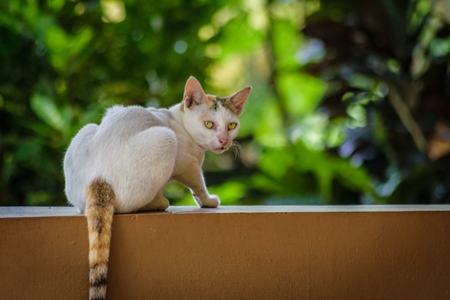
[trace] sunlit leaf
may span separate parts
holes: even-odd
[[[262,170],[271,177],[279,179],[285,175],[287,171],[295,162],[296,157],[295,156],[295,152],[289,151],[288,148],[268,148],[262,153],[258,166],[259,165],[260,169]]]
[[[279,87],[280,93],[287,102],[286,104],[290,113],[296,117],[302,117],[309,113],[313,112],[319,102],[324,94],[326,86],[322,81],[309,75],[300,73],[291,73],[284,75],[280,75],[277,80]]]
[[[297,52],[300,47],[300,40],[301,38],[291,20],[283,19],[273,19],[273,31],[272,35],[273,40],[272,44],[274,48],[274,54],[277,58],[278,62],[277,68],[281,70],[290,70],[294,69],[300,65],[299,61],[296,57]]]
[[[54,11],[59,11],[64,6],[65,2],[65,0],[47,0],[47,3],[48,7]]]
[[[240,202],[245,194],[246,190],[246,185],[243,183],[235,181],[229,181],[219,186],[212,186],[208,189],[211,194],[217,195],[220,199],[222,205],[230,205],[235,204]]]
[[[247,15],[243,14],[229,21],[223,29],[223,36],[221,40],[222,53],[222,57],[226,57],[231,55],[235,55],[241,53],[248,53],[257,49],[261,46],[264,41],[264,33],[260,31],[254,30],[247,19]]]
[[[66,123],[61,114],[58,110],[54,102],[50,97],[40,94],[36,94],[32,96],[30,103],[33,110],[40,119],[45,122],[49,125],[56,130],[61,131],[65,130]]]
[[[87,27],[86,27],[77,34],[77,35],[73,36],[70,46],[70,52],[71,56],[76,55],[84,49],[90,43],[92,38],[93,38],[93,33],[91,28]]]

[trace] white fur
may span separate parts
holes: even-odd
[[[142,210],[167,209],[168,203],[161,192],[164,186],[169,180],[176,180],[190,188],[199,207],[217,207],[221,201],[217,196],[209,195],[206,189],[201,168],[205,150],[211,150],[218,153],[226,151],[237,134],[239,126],[229,132],[227,126],[231,121],[239,124],[237,116],[229,110],[221,106],[215,111],[208,110],[204,105],[197,105],[187,109],[179,104],[169,109],[157,109],[134,106],[130,107],[116,106],[108,109],[100,125],[89,124],[82,128],[71,142],[64,159],[64,170],[66,181],[65,191],[69,202],[83,212],[85,208],[85,196],[87,187],[91,181],[100,176],[112,186],[116,196],[114,205],[116,213],[124,213]],[[214,129],[207,129],[204,125],[204,121],[212,121],[216,125]],[[228,144],[222,145],[219,139],[228,139]]]
[[[115,107],[108,111],[99,126],[92,124],[87,125],[76,135],[68,149],[64,162],[64,168],[66,179],[66,194],[70,203],[83,212],[85,207],[85,195],[88,184],[97,177],[103,178],[112,185],[116,196],[115,212],[126,212],[135,211],[142,207],[153,199],[158,191],[170,178],[172,172],[177,149],[177,141],[174,131],[168,128],[166,124],[155,119],[146,109],[138,107],[121,108]]]

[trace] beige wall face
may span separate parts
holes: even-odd
[[[181,212],[116,215],[114,220],[107,299],[370,299],[450,299],[450,210],[430,211],[339,211],[303,211],[299,209],[269,209],[247,208],[227,211],[185,209]],[[0,213],[0,299],[88,299],[88,246],[86,221],[84,216],[74,214],[71,207],[55,213],[50,210],[45,217],[36,217],[29,213],[23,216]]]

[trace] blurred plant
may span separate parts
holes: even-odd
[[[300,3],[296,2],[272,1],[266,3],[258,1],[251,3],[251,8],[243,16],[244,21],[240,27],[240,31],[257,32],[252,36],[251,43],[247,43],[246,55],[239,55],[239,66],[232,63],[236,58],[222,57],[214,62],[224,68],[232,68],[232,74],[249,72],[254,91],[251,99],[247,102],[243,117],[240,135],[242,146],[242,152],[239,160],[233,162],[232,158],[224,156],[209,156],[205,168],[210,171],[207,175],[208,182],[213,186],[227,180],[237,186],[238,196],[232,197],[225,204],[241,203],[248,204],[341,204],[360,203],[366,198],[370,201],[376,201],[378,196],[365,169],[353,166],[348,159],[343,159],[325,150],[343,142],[342,124],[330,123],[321,111],[315,111],[326,90],[324,82],[308,74],[303,70],[311,61],[319,59],[325,54],[325,50],[303,37],[299,32],[304,25],[305,17],[319,9],[318,1]],[[230,185],[217,186],[219,194],[225,194]],[[227,24],[218,32],[226,32],[231,29]],[[221,40],[220,46],[226,48],[230,46]],[[186,197],[183,203],[188,203]]]
[[[86,123],[99,121],[105,108],[116,103],[166,106],[180,100],[186,78],[191,74],[204,81],[204,70],[212,60],[203,54],[204,44],[196,37],[200,27],[209,22],[212,13],[223,5],[220,1],[211,3],[194,2],[187,4],[151,1],[143,2],[114,0],[110,1],[102,0],[70,1],[58,0],[38,1],[9,0],[0,3],[0,193],[0,205],[40,205],[61,204],[65,202],[61,164],[65,148],[75,133]]]
[[[329,84],[327,93],[320,105],[327,113],[331,122],[346,123],[345,141],[335,149],[341,157],[349,158],[355,165],[361,165],[371,174],[378,194],[388,203],[450,203],[450,171],[449,164],[450,142],[450,91],[449,87],[450,19],[448,1],[383,1],[367,0],[354,3],[347,1],[330,1],[322,0],[320,11],[310,16],[302,32],[326,49],[326,54],[320,60],[311,62],[307,68],[310,73],[324,78]]]
[[[356,4],[350,1],[307,0],[299,1],[254,0],[169,2],[121,0],[91,0],[79,1],[49,0],[9,0],[0,4],[0,205],[59,205],[65,202],[61,164],[65,148],[76,132],[86,123],[99,121],[105,108],[114,104],[156,106],[165,107],[180,101],[186,77],[193,75],[206,84],[206,91],[223,95],[250,84],[255,88],[244,110],[239,138],[242,149],[239,157],[232,153],[219,156],[208,153],[204,167],[211,192],[221,196],[223,204],[320,204],[449,202],[448,170],[449,128],[446,119],[449,113],[447,79],[448,54],[450,50],[447,9],[445,1],[386,1],[366,0]],[[176,204],[194,204],[186,190],[178,184],[169,184],[166,195]]]

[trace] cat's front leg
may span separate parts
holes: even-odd
[[[218,196],[214,195],[208,195],[208,197],[207,198],[203,198],[203,200],[196,194],[191,190],[194,199],[198,205],[202,208],[217,208],[220,204],[220,200]]]
[[[200,207],[205,208],[214,208],[218,207],[220,203],[220,199],[215,195],[209,195],[209,194],[206,188],[201,168],[197,165],[192,165],[189,172],[185,173],[173,179],[178,181],[190,189],[195,201]]]

